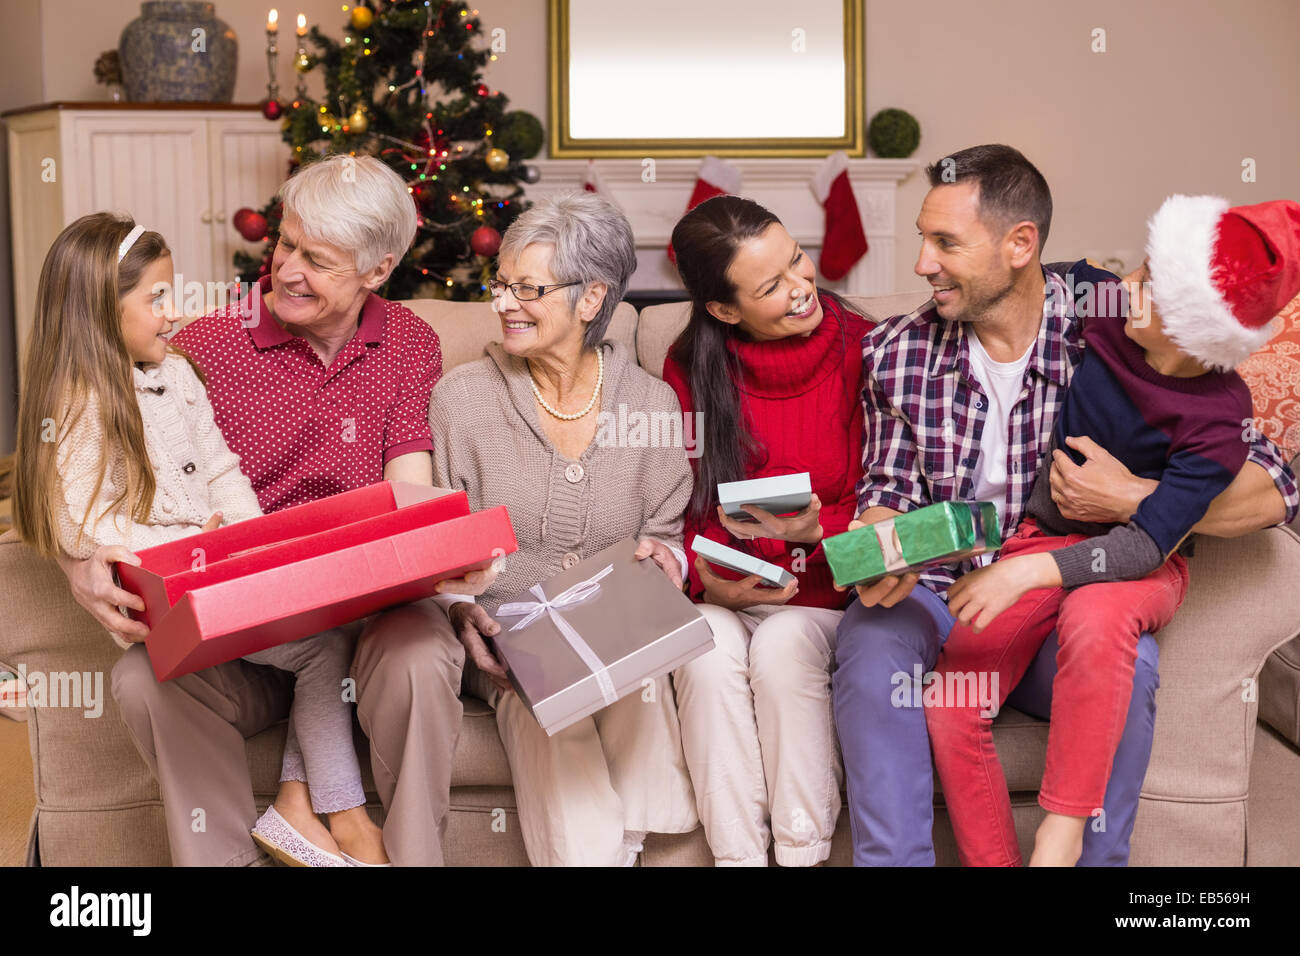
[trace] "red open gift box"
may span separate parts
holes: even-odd
[[[437,582],[488,567],[494,558],[517,551],[517,542],[504,506],[471,514],[465,494],[401,482],[383,482],[140,551],[141,566],[115,565],[122,587],[143,597],[147,610],[131,614],[151,628],[145,644],[160,682],[351,622],[383,609],[434,595]]]

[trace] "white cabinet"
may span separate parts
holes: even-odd
[[[150,105],[53,104],[39,109],[16,112],[5,117],[8,138],[13,245],[16,341],[21,362],[33,318],[37,283],[44,256],[62,228],[84,214],[105,210],[129,213],[137,222],[163,235],[172,251],[175,270],[185,283],[198,282],[207,290],[235,278],[232,256],[239,248],[256,255],[262,243],[248,243],[232,228],[232,215],[240,207],[262,208],[286,177],[289,148],[281,139],[280,123],[265,120],[255,108],[173,109]]]

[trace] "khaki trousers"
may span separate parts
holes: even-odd
[[[509,762],[522,835],[530,862],[535,866],[619,866],[633,863],[644,832],[685,833],[699,826],[691,784],[682,753],[680,728],[671,684],[666,676],[550,737],[514,691],[502,692],[470,661],[465,670],[466,690],[493,706],[499,732]]]
[[[713,630],[716,648],[673,672],[684,750],[697,798],[699,814],[717,865],[766,865],[768,845],[775,836],[777,862],[784,866],[809,866],[826,860],[841,806],[842,766],[834,729],[830,690],[837,626],[844,612],[819,608],[760,605],[737,613],[705,603],[699,607]]]
[[[112,671],[112,691],[130,735],[160,785],[174,865],[240,866],[256,861],[260,853],[248,834],[257,819],[243,741],[288,716],[292,697],[292,674],[239,659],[163,683],[156,681],[144,646],[136,644],[119,661]],[[400,606],[348,626],[360,635],[350,675],[356,682],[358,720],[369,739],[375,785],[385,809],[384,846],[396,865],[441,865],[452,761],[463,713],[458,695],[465,654],[444,613],[431,599]]]

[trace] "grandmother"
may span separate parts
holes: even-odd
[[[625,346],[604,336],[637,262],[630,225],[614,205],[590,193],[577,193],[537,204],[511,224],[502,241],[496,275],[490,284],[503,342],[488,346],[486,357],[451,371],[435,389],[430,403],[436,484],[467,491],[473,509],[507,505],[520,548],[479,603],[454,603],[450,617],[468,653],[466,687],[495,708],[498,728],[509,759],[525,845],[533,865],[632,865],[646,832],[687,833],[698,825],[694,799],[683,756],[672,688],[667,676],[656,681],[653,694],[633,694],[549,738],[514,691],[482,638],[500,631],[488,614],[506,599],[628,537],[639,537],[638,558],[654,561],[679,588],[686,560],[681,547],[683,515],[693,485],[684,448],[623,448],[596,441],[598,415],[623,406],[650,414],[681,414],[672,389],[640,369]]]
[[[415,238],[416,211],[402,178],[377,159],[339,155],[305,165],[282,187],[283,217],[270,271],[248,297],[188,325],[173,338],[204,370],[216,421],[267,512],[391,479],[432,484],[428,398],[443,369],[438,336],[407,308],[376,295]],[[291,674],[240,659],[162,683],[156,681],[144,647],[136,644],[114,666],[111,688],[132,738],[160,785],[173,862],[179,865],[246,865],[266,862],[248,833],[256,818],[243,741],[288,716],[292,693]],[[369,738],[375,783],[386,811],[381,847],[396,865],[440,865],[453,752],[463,716],[458,697],[464,655],[436,598],[395,608],[348,626],[358,641],[352,668],[360,723]],[[116,604],[142,609],[142,601],[112,584],[110,562],[140,563],[127,549],[110,546],[84,561],[62,560],[76,599],[112,632],[139,643],[147,629],[121,615]],[[291,726],[276,809],[312,844],[329,850],[330,834],[313,814]],[[439,588],[477,594],[495,579],[495,572],[477,572]],[[194,809],[204,808],[205,827],[194,828]]]

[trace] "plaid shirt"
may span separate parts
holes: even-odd
[[[941,320],[932,301],[912,313],[883,321],[863,338],[864,388],[863,478],[857,484],[858,512],[880,505],[904,513],[936,502],[973,500],[973,487],[988,399],[971,368],[965,323]],[[1024,375],[1023,389],[1011,413],[1008,429],[1007,501],[1001,515],[1003,540],[1013,534],[1021,519],[1042,457],[1050,447],[1052,431],[1073,373],[1084,354],[1083,325],[1064,279],[1047,269],[1042,324]],[[1252,444],[1248,459],[1266,469],[1285,499],[1288,523],[1300,512],[1300,488],[1279,450],[1261,435]],[[940,594],[974,565],[970,561],[923,571],[920,582]],[[1091,270],[1089,278],[1113,276]]]

